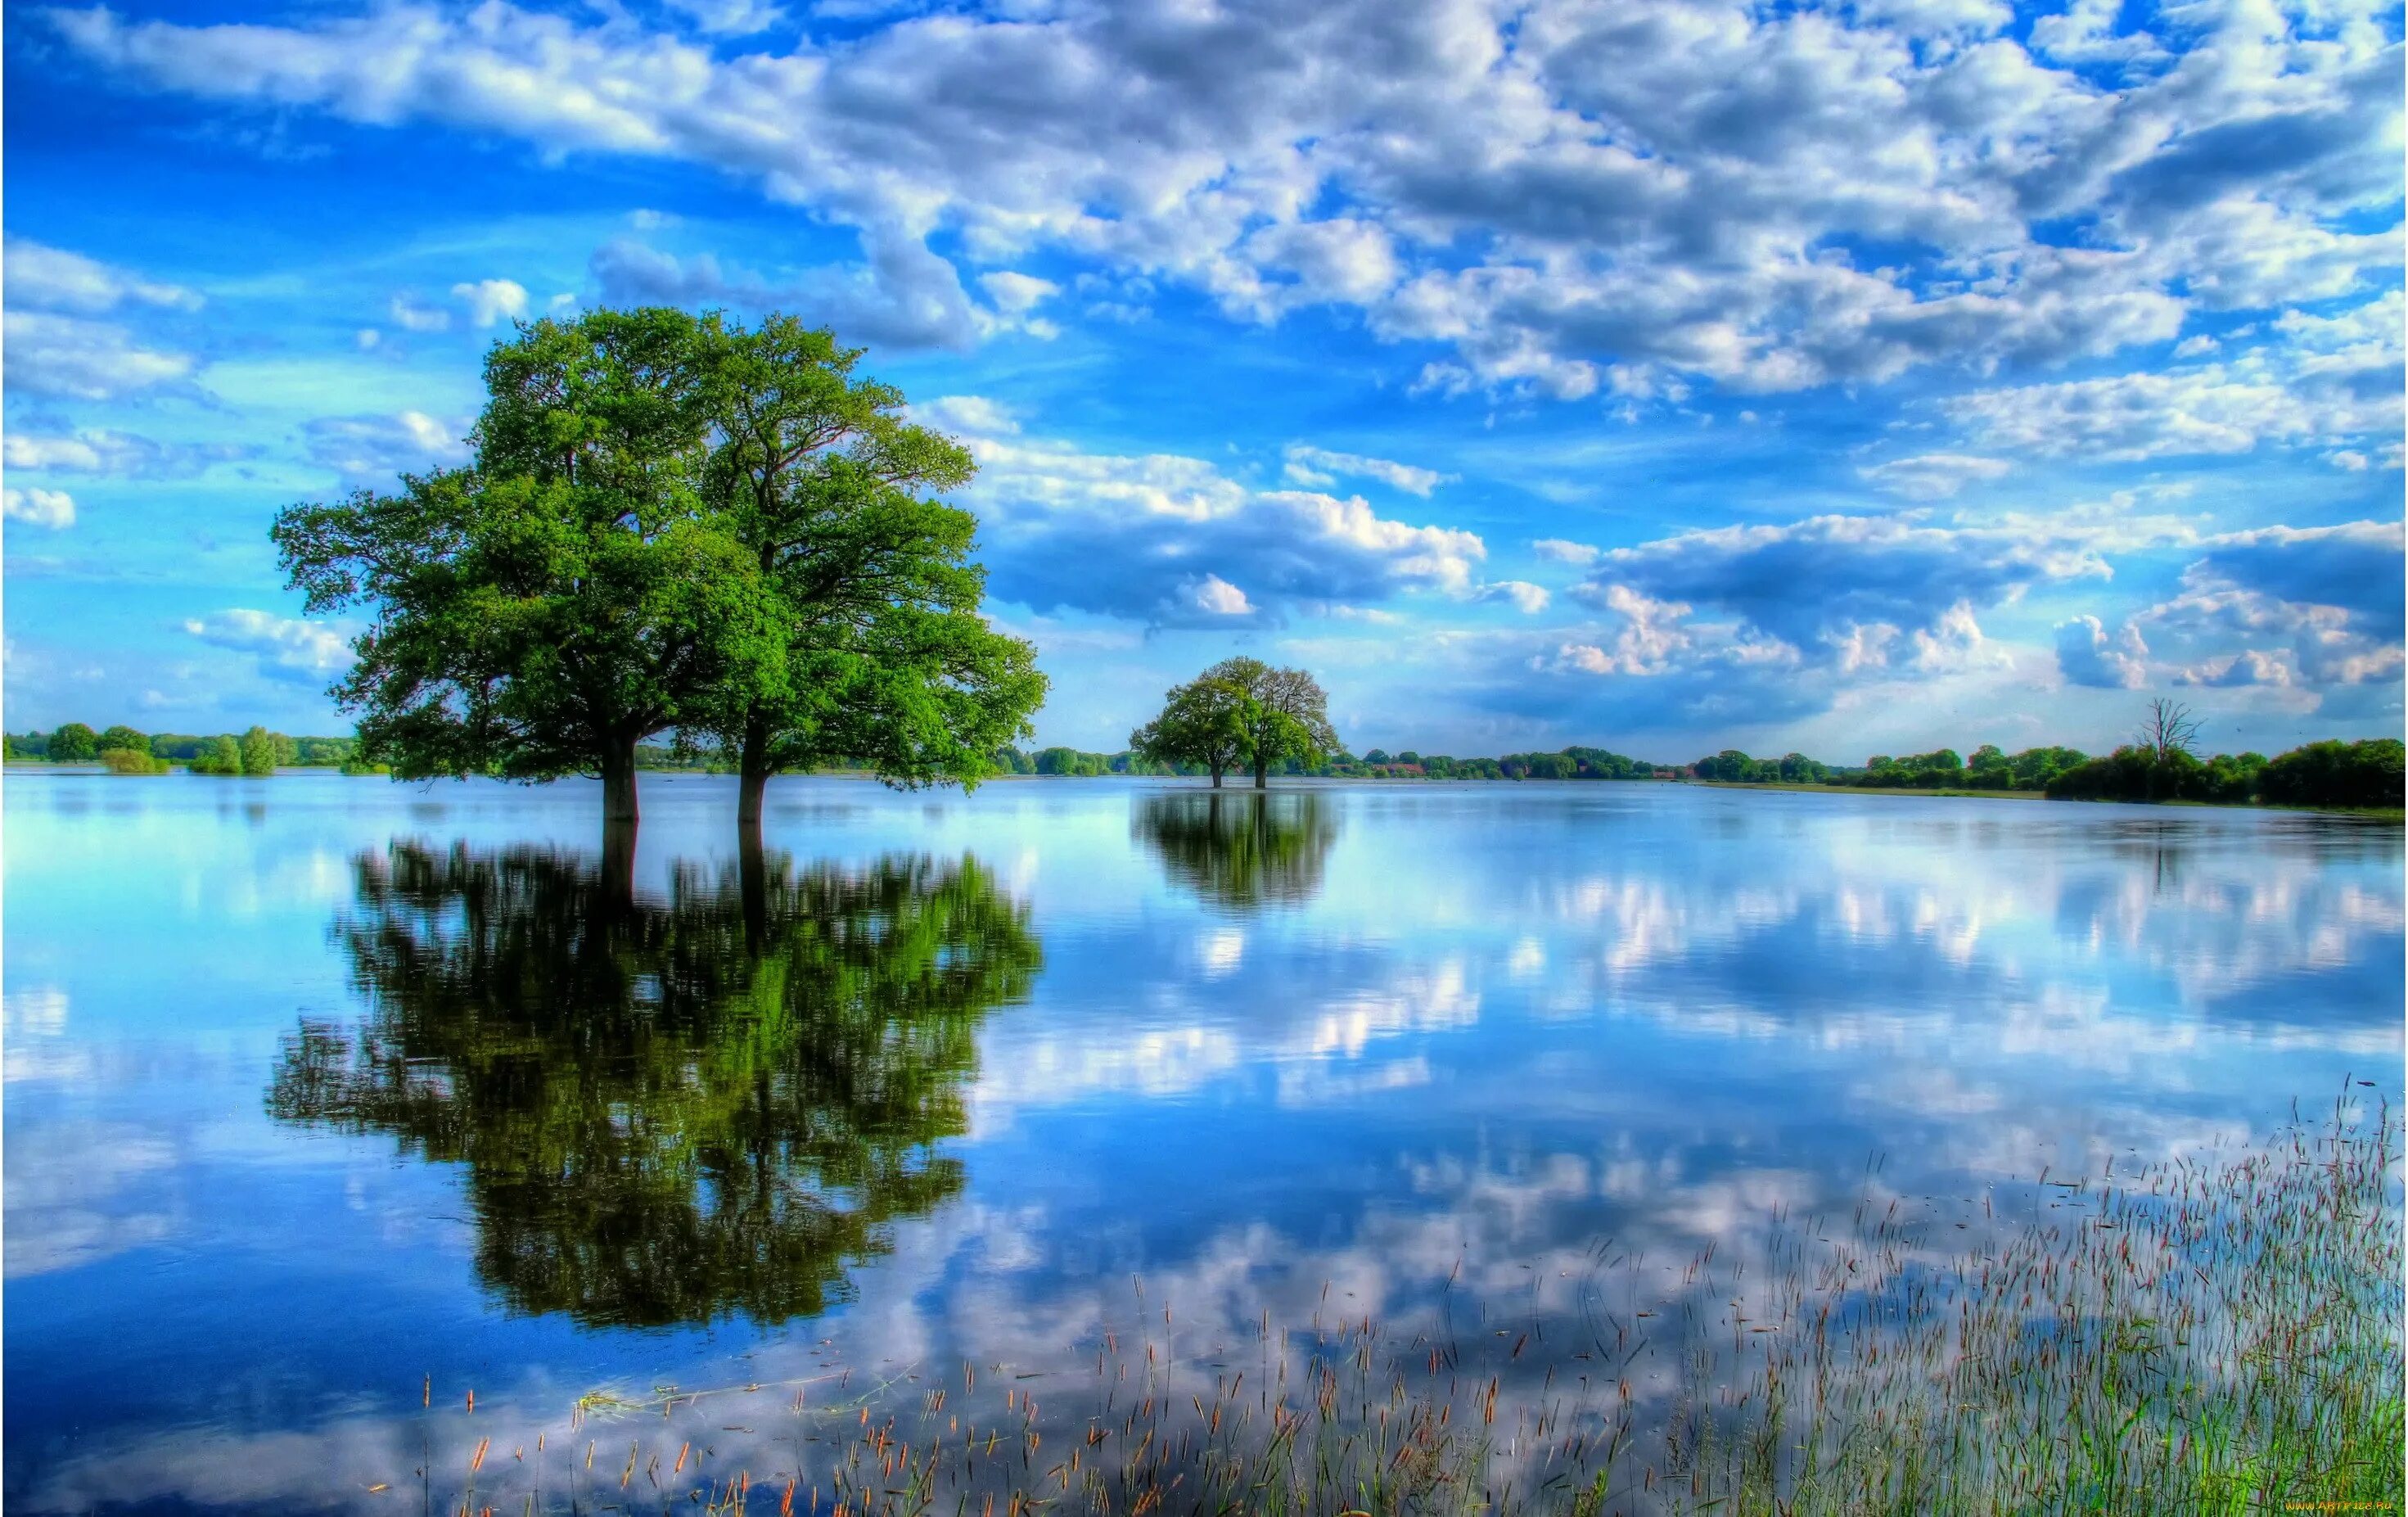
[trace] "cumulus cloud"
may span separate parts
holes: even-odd
[[[182,286],[152,281],[75,253],[10,235],[5,240],[4,261],[7,303],[14,308],[34,308],[90,314],[105,313],[127,304],[195,311],[203,302],[197,294]]]
[[[1548,538],[1536,540],[1530,544],[1541,556],[1558,562],[1583,567],[1595,563],[1602,550],[1595,546],[1568,540]]]
[[[244,444],[164,442],[132,433],[105,428],[84,428],[67,434],[49,435],[11,432],[0,438],[0,460],[10,468],[141,479],[191,478],[213,463],[251,456],[256,450]]]
[[[2295,685],[2314,688],[2397,682],[2403,672],[2402,525],[2367,521],[2320,528],[2272,527],[2210,537],[2182,574],[2180,594],[2143,611],[2136,619],[2186,656],[2179,675],[2187,684]]]
[[[1955,497],[1967,484],[1998,480],[2011,471],[2011,466],[2003,460],[1957,454],[1937,453],[1893,460],[1859,469],[1858,475],[1885,492],[1916,500],[1934,500]]]
[[[1277,623],[1297,613],[1329,613],[1421,590],[1467,599],[1483,593],[1475,570],[1486,554],[1480,537],[1460,529],[1416,526],[1381,516],[1367,501],[1308,490],[1254,490],[1200,459],[1173,455],[1122,455],[1090,453],[1063,442],[1020,437],[1010,415],[980,397],[946,397],[915,408],[915,414],[964,434],[981,468],[967,496],[982,518],[982,546],[994,595],[1040,611],[1081,610],[1166,627]]]
[[[336,626],[251,609],[229,609],[203,618],[188,619],[183,626],[189,634],[210,645],[256,656],[261,672],[278,679],[319,685],[349,667],[354,659],[348,640]]]
[[[1353,0],[1312,9],[1135,4],[891,18],[834,47],[806,38],[741,48],[609,15],[590,22],[496,2],[457,11],[406,5],[243,25],[128,21],[107,7],[52,10],[43,23],[79,55],[124,80],[199,97],[388,126],[421,119],[523,140],[549,153],[604,152],[705,164],[860,231],[870,266],[865,300],[939,344],[990,333],[931,237],[987,266],[1043,248],[1201,291],[1240,320],[1272,322],[1305,304],[1355,311],[1377,337],[1452,348],[1425,370],[1424,390],[1517,389],[1558,397],[1671,393],[1684,379],[1768,393],[1942,366],[1985,373],[2173,340],[2194,306],[2240,309],[2352,296],[2397,269],[2399,51],[2389,24],[2321,7],[2162,8],[2129,24],[2108,0],[2085,0],[2015,39],[1999,0],[1914,0],[1747,8],[1687,0],[1543,0],[1505,12],[1464,0]],[[735,37],[774,22],[759,0],[679,0],[694,30]]]
[[[1339,476],[1371,479],[1426,499],[1439,484],[1451,482],[1455,476],[1385,459],[1290,443],[1283,453],[1283,477],[1291,483],[1319,487],[1331,485]]]
[[[2147,647],[2137,628],[2128,621],[2112,638],[2097,616],[2085,614],[2059,624],[2055,630],[2057,663],[2065,678],[2072,684],[2098,688],[2136,689],[2146,684]]]
[[[452,286],[452,295],[466,307],[470,325],[480,328],[490,328],[503,321],[522,318],[527,313],[528,292],[515,282],[505,279],[487,279],[478,282],[458,283]]]
[[[192,355],[148,347],[132,332],[118,324],[54,313],[9,309],[0,318],[0,331],[6,338],[5,376],[7,384],[21,394],[88,400],[112,400],[185,381],[196,365]]]
[[[463,439],[469,426],[466,421],[439,419],[414,410],[393,414],[320,417],[303,426],[304,451],[311,462],[339,473],[347,484],[390,486],[399,475],[466,463],[470,453]]]
[[[1499,581],[1484,585],[1480,592],[1480,599],[1491,600],[1500,600],[1509,601],[1524,614],[1535,615],[1548,609],[1552,600],[1552,594],[1547,588],[1528,582],[1519,581]]]
[[[1028,324],[1014,313],[985,311],[970,299],[953,265],[911,238],[880,232],[865,232],[866,265],[820,267],[768,276],[725,265],[707,251],[685,258],[630,238],[614,238],[595,251],[589,269],[608,304],[725,305],[749,310],[808,311],[813,323],[828,325],[847,340],[906,349],[966,349],[986,333]],[[1008,282],[1001,287],[1018,296],[1029,296],[1027,288]]]
[[[407,331],[429,333],[448,330],[452,323],[451,313],[439,306],[430,304],[406,292],[393,296],[388,304],[389,315],[394,322]]]
[[[76,508],[72,498],[64,492],[40,488],[9,487],[0,487],[0,516],[41,528],[55,530],[70,527],[76,520]]]
[[[1908,664],[1924,667],[1955,659],[1980,643],[1977,610],[2014,601],[2033,586],[2109,575],[2108,566],[2090,546],[2075,539],[1988,527],[1939,527],[1907,516],[1826,515],[1792,524],[1695,531],[1600,554],[1574,596],[1628,618],[1642,616],[1657,640],[1670,630],[1669,604],[1723,625],[1711,644],[1756,662],[1789,660],[1848,673]],[[1617,672],[1641,672],[1626,660]]]

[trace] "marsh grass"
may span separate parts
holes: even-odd
[[[907,1370],[875,1384],[851,1371],[705,1392],[596,1393],[505,1461],[478,1428],[473,1452],[418,1471],[424,1505],[466,1517],[553,1510],[883,1517],[920,1512],[1015,1517],[1042,1512],[1345,1514],[1512,1512],[1729,1514],[2219,1513],[2401,1510],[2403,1431],[2401,1153],[2389,1107],[2362,1113],[2345,1093],[2327,1120],[2290,1127],[2256,1145],[1949,1203],[1870,1193],[1846,1218],[1766,1219],[1753,1248],[1722,1239],[1641,1293],[1646,1262],[1600,1244],[1581,1296],[1579,1342],[1548,1341],[1539,1318],[1520,1328],[1454,1299],[1424,1331],[1393,1333],[1369,1318],[1278,1326],[1266,1312],[1241,1336],[1189,1330],[1134,1281],[1126,1321],[1098,1328],[1076,1375],[970,1365],[939,1377]]]

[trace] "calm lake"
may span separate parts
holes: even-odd
[[[13,1512],[234,1508],[414,1511],[429,1418],[480,1418],[500,1445],[564,1425],[578,1396],[810,1381],[841,1366],[902,1385],[975,1365],[1038,1393],[1096,1358],[1098,1336],[1139,1322],[1200,1363],[1275,1325],[1361,1318],[1536,1337],[1514,1372],[1553,1374],[1596,1338],[1595,1261],[1606,1247],[1661,1267],[1763,1216],[1848,1209],[1874,1179],[1911,1205],[2233,1142],[2401,1065],[2403,921],[2401,829],[2339,816],[1605,785],[1323,786],[1254,794],[1121,780],[1001,781],[967,797],[797,778],[772,787],[765,856],[738,857],[732,778],[648,774],[632,893],[602,869],[594,786],[394,785],[329,775],[140,780],[12,769],[6,777],[6,1503]],[[688,1412],[694,1438],[739,1447],[774,1430],[734,1403]]]

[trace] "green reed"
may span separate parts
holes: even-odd
[[[500,1458],[483,1440],[444,1509],[464,1517],[566,1510],[868,1517],[908,1514],[1410,1513],[1926,1514],[2398,1511],[2403,1500],[2401,1153],[2388,1106],[2364,1118],[2341,1102],[2324,1123],[2291,1126],[2249,1148],[2034,1186],[1948,1206],[1870,1193],[1847,1219],[1768,1219],[1747,1250],[1723,1238],[1642,1295],[1643,1260],[1596,1250],[1578,1344],[1544,1342],[1544,1322],[1461,1328],[1455,1297],[1438,1322],[1410,1334],[1365,1318],[1280,1327],[1265,1313],[1238,1343],[1204,1339],[1135,1286],[1128,1323],[1097,1329],[1078,1377],[965,1366],[939,1381],[908,1371],[875,1386],[842,1371],[776,1384],[583,1397],[567,1421]],[[423,1473],[430,1509],[443,1476]]]

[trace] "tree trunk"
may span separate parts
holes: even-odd
[[[604,787],[604,818],[606,827],[623,823],[631,828],[639,821],[635,757],[636,738],[614,736],[606,740],[599,758]]]
[[[769,739],[766,722],[748,722],[742,740],[739,757],[739,798],[738,816],[738,831],[749,830],[757,847],[767,784],[773,773],[769,758]]]
[[[1224,766],[1215,761],[1211,766],[1211,787],[1216,789],[1222,788],[1224,780]]]
[[[749,946],[757,952],[766,945],[767,933],[767,862],[757,820],[752,825],[739,824],[739,876],[742,914]]]
[[[1254,788],[1259,789],[1268,789],[1268,759],[1257,754],[1254,763]]]
[[[600,876],[600,896],[606,909],[615,914],[631,910],[634,901],[634,869],[638,832],[637,823],[632,819],[606,818]]]

